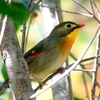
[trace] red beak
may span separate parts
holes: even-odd
[[[84,26],[86,25],[84,24],[80,24],[79,23],[78,28],[80,28]]]

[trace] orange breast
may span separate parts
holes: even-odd
[[[64,55],[69,55],[70,51],[72,46],[75,41],[76,37],[77,37],[78,29],[76,29],[68,35],[60,41],[61,48]]]

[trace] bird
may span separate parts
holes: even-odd
[[[41,83],[41,80],[45,79],[48,76],[57,71],[68,57],[70,53],[72,46],[74,43],[76,39],[78,32],[79,28],[81,28],[86,24],[78,24],[74,22],[70,21],[64,21],[66,22],[62,22],[56,26],[54,28],[49,35],[38,43],[25,54],[24,57],[28,65],[29,72],[31,77],[39,83]]]

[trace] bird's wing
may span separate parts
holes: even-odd
[[[50,48],[49,48],[50,47],[50,44],[51,46],[54,44],[54,41],[56,41],[56,38],[54,38],[54,39],[52,37],[48,37],[42,40],[32,48],[24,56],[25,59],[29,65],[30,62],[33,61],[37,56],[40,55],[41,53],[47,52]],[[51,45],[51,44],[53,44]],[[53,39],[53,40],[52,39]],[[52,40],[52,41],[51,41]]]
[[[33,61],[37,56],[40,55],[41,53],[45,52],[45,48],[47,48],[45,44],[46,44],[47,39],[45,39],[41,41],[27,52],[25,53],[24,57],[27,62],[29,64],[31,61]],[[44,48],[45,47],[45,48]]]

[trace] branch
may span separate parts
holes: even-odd
[[[30,95],[34,92],[33,91],[31,87],[28,71],[28,68],[24,58],[23,57],[22,53],[20,49],[16,34],[12,20],[8,19],[9,20],[5,20],[8,22],[3,22],[3,25],[5,25],[5,28],[3,32],[4,32],[2,37],[0,48],[1,46],[2,57],[4,61],[5,66],[10,80],[10,87],[13,95],[15,99],[16,100],[20,100],[24,99],[25,100],[29,100]],[[3,26],[2,29],[3,31]],[[1,22],[0,24],[2,24]]]
[[[92,81],[92,90],[91,99],[94,100],[95,98],[94,97],[96,89],[97,81],[97,74],[99,66],[98,66],[100,63],[99,64],[99,59],[97,57],[94,61],[94,68],[92,69],[94,69]],[[100,27],[99,30],[97,40],[97,41],[96,45],[97,43],[96,50],[96,55],[95,53],[96,56],[100,54]]]

